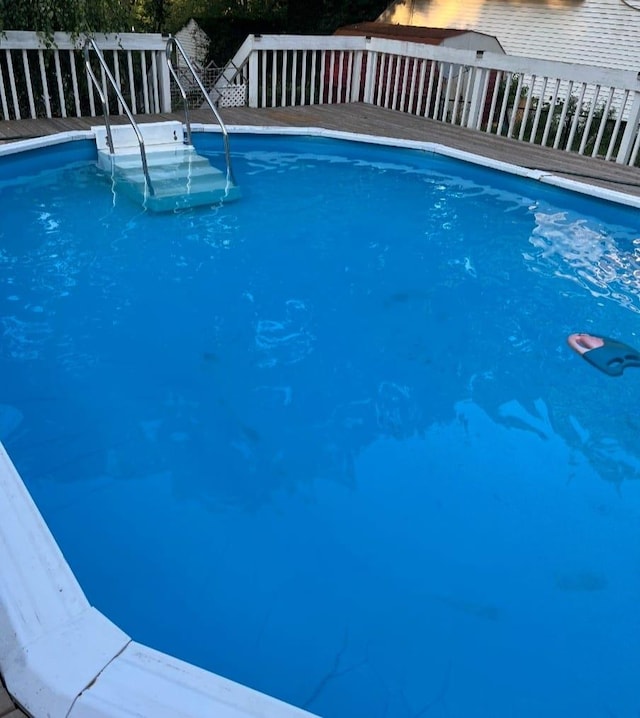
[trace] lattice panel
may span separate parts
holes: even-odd
[[[243,84],[237,84],[225,86],[219,90],[219,96],[218,107],[234,107],[245,106],[247,103],[247,86]]]

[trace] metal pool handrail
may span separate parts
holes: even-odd
[[[139,144],[143,170],[148,190],[152,196],[154,193],[149,172],[143,137],[135,120],[96,42],[93,37],[87,37],[84,44],[83,49],[86,71],[99,95],[103,110],[105,121],[107,140],[110,154],[114,155],[114,146],[108,112],[107,100],[105,94],[96,77],[90,62],[90,49],[95,51],[102,69],[112,86],[119,102],[123,108],[136,135]]]
[[[223,139],[228,181],[234,182],[232,173],[228,131],[219,113],[211,99],[195,69],[188,57],[182,45],[176,37],[170,35],[166,45],[165,56],[168,68],[179,89],[184,105],[187,144],[191,144],[191,129],[189,117],[187,96],[183,86],[179,79],[172,62],[172,54],[174,47],[181,56],[192,75],[206,102],[212,111],[221,129]]]

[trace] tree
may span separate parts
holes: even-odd
[[[49,37],[56,31],[66,31],[76,34],[99,31],[106,32],[130,29],[133,5],[132,0],[0,0],[0,30],[26,30],[37,31]]]
[[[132,6],[133,26],[135,30],[149,32],[165,32],[170,19],[173,8],[173,0],[134,0]]]
[[[286,3],[288,28],[289,32],[304,32],[322,34],[331,34],[340,26],[358,22],[374,20],[384,11],[388,4],[387,0],[322,0],[318,2],[309,2],[309,0],[288,0]]]

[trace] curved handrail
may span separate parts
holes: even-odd
[[[186,93],[173,66],[171,54],[174,48],[179,52],[184,61],[194,78],[207,103],[214,114],[222,131],[227,171],[227,178],[234,183],[231,165],[230,151],[228,133],[225,125],[220,115],[208,94],[197,73],[179,40],[174,36],[170,36],[167,42],[165,53],[166,60],[169,70],[179,89],[184,104],[187,141],[191,145],[191,130],[188,109],[188,105]]]
[[[136,135],[139,144],[143,170],[150,195],[154,194],[149,173],[147,160],[143,137],[133,116],[94,38],[87,36],[83,48],[86,71],[99,95],[102,105],[106,128],[107,140],[110,154],[115,154],[106,98],[102,88],[96,77],[90,62],[90,48],[95,51],[101,66],[112,86],[120,103],[123,108]]]

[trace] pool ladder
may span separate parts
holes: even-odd
[[[186,138],[186,143],[191,145],[191,127],[188,108],[188,99],[184,88],[173,65],[172,56],[175,50],[182,58],[186,66],[192,75],[206,102],[212,111],[221,129],[223,140],[227,172],[230,182],[234,183],[231,162],[228,133],[225,125],[219,113],[211,99],[193,65],[189,59],[182,45],[176,37],[170,36],[166,44],[165,57],[170,72],[180,92],[183,103],[185,116]]]
[[[239,194],[232,171],[228,132],[225,125],[179,41],[173,37],[169,38],[166,45],[165,57],[168,69],[179,89],[184,104],[185,120],[184,129],[179,122],[149,123],[138,125],[94,38],[88,36],[83,47],[85,66],[90,82],[100,98],[105,124],[104,128],[93,128],[98,148],[98,165],[106,171],[111,171],[112,178],[122,180],[120,185],[128,194],[143,195],[144,204],[151,209],[166,210],[182,207],[203,205],[236,198]],[[198,155],[191,142],[192,134],[186,93],[173,66],[172,58],[173,54],[179,54],[192,75],[221,128],[226,166],[226,175],[210,165],[206,158]],[[113,127],[109,117],[108,100],[105,84],[107,80],[113,89],[118,101],[129,121],[129,125]],[[91,50],[95,53],[101,68],[103,83],[99,82],[91,65]],[[153,169],[153,183],[149,167]]]
[[[94,38],[87,36],[83,48],[83,52],[86,70],[89,78],[100,99],[104,117],[108,148],[111,155],[115,155],[115,150],[109,115],[107,99],[104,89],[97,80],[90,61],[90,51],[94,50],[101,68],[115,92],[118,100],[128,118],[138,141],[142,165],[148,191],[150,195],[154,194],[149,171],[143,136],[122,94],[120,89],[107,64]]]

